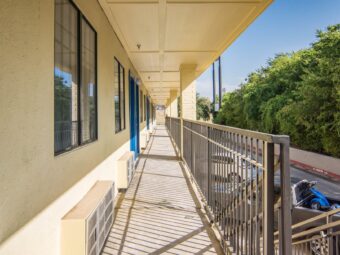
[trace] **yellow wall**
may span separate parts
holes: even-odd
[[[47,212],[55,221],[50,228],[58,232],[58,218],[63,212],[67,212],[98,178],[113,178],[114,165],[112,160],[125,152],[120,148],[124,143],[124,151],[129,149],[129,133],[128,74],[129,69],[136,73],[126,53],[96,0],[75,0],[76,4],[97,32],[98,57],[98,141],[54,157],[54,0],[48,0],[0,0],[0,7],[0,121],[0,244],[0,254],[20,254],[20,246],[15,249],[13,247],[18,244],[15,239],[19,229],[23,230],[26,223],[39,220],[39,211],[46,214],[46,210],[57,210]],[[126,129],[116,135],[114,130],[113,73],[114,56],[118,59],[125,68],[126,82]],[[34,239],[44,238],[56,245],[54,237],[43,236]],[[60,209],[53,209],[57,201]],[[40,254],[40,249],[32,250],[36,254]],[[141,131],[145,126],[145,121],[141,126]],[[25,235],[29,236],[30,232],[26,230]],[[39,231],[35,230],[35,234],[40,235]],[[47,254],[58,254],[54,251]],[[65,198],[69,203],[63,203]],[[111,163],[105,163],[108,159]]]
[[[196,120],[196,82],[195,78],[196,72],[196,65],[182,65],[180,69],[180,91],[181,95],[180,99],[181,115],[182,118],[187,119]]]

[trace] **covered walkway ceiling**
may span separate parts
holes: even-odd
[[[197,76],[209,67],[212,63],[273,0],[98,0],[106,14],[111,24],[148,90],[154,102],[164,105],[169,96],[170,89],[179,88],[179,69],[181,64],[197,64]]]

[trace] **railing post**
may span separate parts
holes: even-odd
[[[208,148],[207,152],[208,156],[208,193],[207,200],[209,204],[211,200],[211,192],[212,194],[211,187],[212,189],[211,184],[211,152],[210,137],[210,127],[208,127],[207,140]]]
[[[263,223],[264,227],[263,234],[263,255],[274,255],[274,156],[275,158],[274,149],[274,144],[267,142],[265,144],[264,158],[265,168],[263,174],[263,193]],[[286,254],[285,252],[281,255]]]
[[[330,255],[335,254],[334,251],[334,241],[332,236],[333,230],[333,228],[329,228],[327,231],[327,237],[326,242],[328,246],[328,251],[327,255]],[[327,221],[326,219],[327,224],[331,223],[332,221],[332,216],[327,216]]]
[[[172,127],[171,129],[172,125],[172,119],[170,116],[169,121],[169,131],[172,136]]]
[[[287,137],[285,142],[280,144],[280,158],[281,166],[280,170],[281,200],[280,214],[281,214],[279,230],[279,239],[280,255],[292,254],[292,232],[291,227],[292,223],[291,214],[291,191],[290,168],[289,145],[289,137]]]
[[[183,130],[184,126],[183,128],[183,119],[181,115],[180,122],[180,157],[183,161],[184,159],[183,143],[183,132],[184,134]]]

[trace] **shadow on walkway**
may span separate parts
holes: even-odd
[[[121,196],[117,204],[115,220],[104,248],[102,254],[106,255],[123,254],[220,254],[220,247],[216,240],[211,235],[202,221],[202,216],[199,211],[194,200],[192,192],[189,188],[178,158],[176,154],[165,126],[158,126],[152,136],[145,151],[140,155],[138,165],[133,179],[127,192]]]

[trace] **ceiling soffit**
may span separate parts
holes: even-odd
[[[109,20],[114,30],[128,54],[133,64],[153,99],[157,97],[160,101],[164,101],[163,97],[170,96],[167,94],[151,93],[151,89],[160,88],[167,92],[171,89],[179,88],[179,69],[182,64],[197,64],[197,76],[209,67],[212,63],[271,2],[271,0],[98,0]]]

